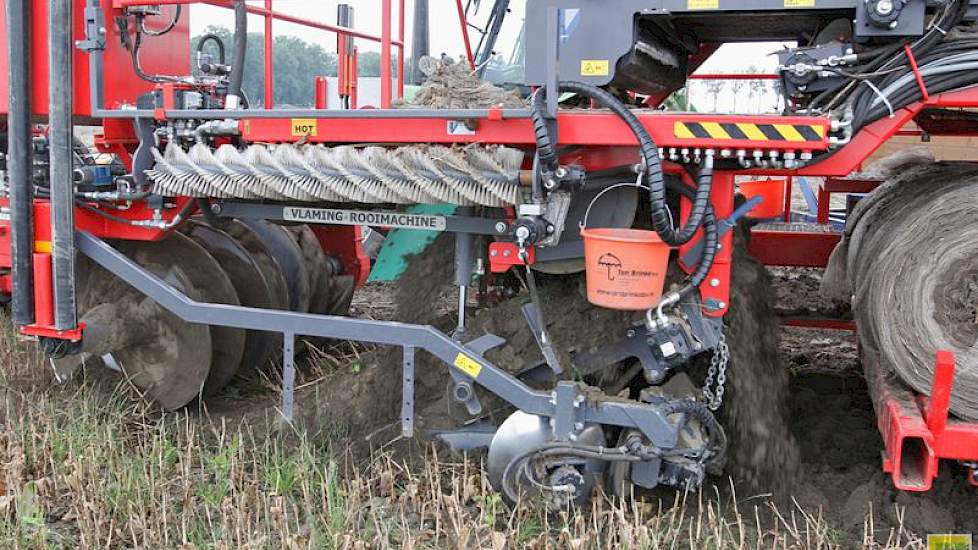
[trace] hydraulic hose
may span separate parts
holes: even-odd
[[[683,299],[687,297],[703,283],[708,275],[715,258],[719,241],[719,237],[716,216],[711,204],[707,202],[702,217],[703,239],[703,252],[695,270],[688,278],[685,284],[677,292],[679,299]],[[671,191],[676,191],[692,202],[698,197],[700,188],[705,184],[707,180],[712,181],[712,171],[704,170],[697,176],[698,186],[696,192],[683,183],[667,180],[667,188]]]
[[[714,459],[723,455],[727,445],[727,441],[725,433],[715,416],[704,403],[688,399],[681,399],[668,402],[663,407],[661,412],[665,416],[676,414],[683,414],[697,419],[706,431],[710,445],[714,451],[713,455]]]
[[[709,201],[712,179],[712,158],[708,156],[704,164],[704,175],[697,189],[689,219],[678,231],[672,227],[671,218],[665,199],[665,185],[658,148],[647,130],[627,106],[610,93],[598,87],[575,81],[561,81],[556,93],[567,92],[576,93],[589,97],[621,118],[637,138],[644,166],[644,182],[649,188],[652,227],[662,240],[671,246],[678,246],[689,242],[702,224]],[[533,96],[532,119],[537,142],[537,149],[541,164],[545,170],[554,171],[557,166],[557,158],[545,119],[545,102],[548,91],[541,87]]]
[[[200,37],[195,52],[199,54],[203,53],[205,45],[209,42],[213,42],[217,46],[218,52],[219,62],[222,66],[226,64],[226,50],[225,45],[221,37],[213,33],[208,33]]]
[[[230,110],[237,109],[240,105],[242,94],[242,87],[245,65],[247,45],[247,7],[244,0],[237,0],[234,5],[235,25],[232,49],[233,57],[225,108]]]
[[[707,203],[702,222],[703,234],[703,252],[697,267],[687,278],[684,284],[674,295],[677,301],[686,298],[706,280],[715,258],[719,243],[718,223],[711,204]],[[673,178],[665,179],[666,189],[671,192],[678,193],[688,200],[694,201],[698,192],[684,183]],[[591,173],[590,176],[595,176],[602,179],[618,179],[634,175],[633,166],[622,166]],[[713,177],[711,172],[703,171],[694,179],[701,185]]]

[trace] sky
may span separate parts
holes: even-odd
[[[777,66],[777,56],[766,55],[784,47],[781,43],[726,44],[706,62],[699,72],[743,72],[754,66],[761,72],[774,72]],[[442,53],[458,56],[464,53],[455,0],[429,0],[430,20],[430,52],[436,55]],[[335,24],[338,1],[334,0],[274,0],[274,9],[288,14]],[[346,0],[354,9],[354,29],[379,36],[381,30],[381,0]],[[230,10],[198,4],[191,7],[191,32],[198,35],[209,25],[234,26]],[[525,11],[525,0],[511,0],[509,14],[500,35],[497,50],[507,58],[519,34]],[[321,44],[327,51],[335,51],[336,38],[334,34],[276,20],[273,33],[298,36],[310,42]],[[691,84],[691,101],[698,110],[712,110],[714,97],[706,92],[705,83],[701,82]],[[764,111],[774,108],[776,101],[775,93],[758,94],[749,109]],[[406,52],[410,55],[412,24],[413,0],[405,0],[405,20]],[[734,109],[735,94],[729,85],[718,97],[718,111],[728,111]],[[484,23],[494,0],[481,0],[481,5],[473,21],[477,24]],[[366,40],[357,40],[358,47],[363,51],[379,51],[379,45]],[[398,0],[393,0],[392,32],[396,39],[398,26]],[[259,31],[263,29],[263,19],[252,15],[249,19],[249,28]],[[474,49],[480,34],[471,30],[470,38]],[[737,109],[744,112],[743,99]],[[254,0],[255,5],[263,5],[263,0]]]

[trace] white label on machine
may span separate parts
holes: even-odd
[[[475,129],[469,126],[467,122],[463,120],[447,120],[447,131],[448,135],[457,136],[468,136],[475,135],[476,133]]]
[[[294,207],[284,207],[283,212],[283,220],[290,221],[342,225],[359,225],[442,231],[446,230],[446,218],[442,216],[391,212],[364,211]]]

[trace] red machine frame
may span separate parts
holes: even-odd
[[[897,488],[919,491],[927,490],[937,472],[939,458],[978,462],[978,425],[948,419],[947,407],[954,367],[953,356],[938,354],[934,386],[929,400],[886,384],[873,384],[873,396],[886,446],[885,470],[892,473]],[[736,156],[739,152],[802,155],[829,149],[830,121],[824,117],[698,114],[647,110],[637,114],[665,155],[696,155],[710,149],[722,157]],[[302,139],[318,142],[348,143],[367,142],[402,143],[494,143],[529,147],[535,144],[531,123],[525,117],[510,117],[504,109],[490,109],[486,117],[467,120],[474,132],[461,136],[446,130],[447,118],[418,118],[406,111],[383,118],[317,118],[315,131],[298,137],[289,118],[242,118],[238,125],[245,142],[290,142]],[[829,177],[819,195],[868,190],[874,182],[837,179],[853,173],[875,150],[929,108],[978,108],[978,87],[935,95],[928,94],[922,79],[918,79],[924,99],[862,129],[828,159],[796,169],[752,169],[717,171],[712,195],[718,218],[726,218],[732,212],[736,175],[815,176]],[[395,49],[398,54],[398,97],[403,96],[405,1],[397,0],[399,20],[396,39],[392,31],[394,0],[381,0],[381,32],[379,36],[274,11],[274,0],[264,0],[263,6],[248,6],[248,12],[264,17],[265,85],[265,108],[274,108],[273,20],[280,20],[381,44],[381,108],[389,108],[394,97],[391,61]],[[593,170],[635,162],[635,137],[616,115],[600,111],[579,110],[558,113],[559,144],[581,146],[565,158]],[[767,265],[823,267],[840,234],[828,231],[789,231],[761,230],[753,231],[750,251]],[[54,333],[51,321],[50,256],[44,246],[45,233],[38,231],[35,248],[37,324],[21,328],[23,333],[78,340],[81,329]],[[356,232],[346,228],[320,228],[316,233],[325,246],[339,249],[345,265],[353,267],[358,282],[363,283],[370,268],[358,246]],[[101,237],[150,240],[162,237],[163,231],[113,223],[77,208],[77,224]],[[728,305],[732,234],[728,234],[707,280],[717,282],[703,287],[703,297],[723,305],[711,315],[723,315]],[[720,127],[725,124],[783,127],[783,139],[736,139],[714,135],[698,137],[684,130],[689,125]],[[98,146],[107,152],[124,153],[135,144],[130,128],[108,120]],[[109,0],[114,9],[150,4],[206,4],[230,8],[232,0]],[[356,48],[353,52],[341,51],[341,89],[356,96]],[[930,134],[978,135],[978,129],[966,125],[931,123],[928,128]],[[456,0],[468,61],[474,62],[461,0]],[[38,230],[48,227],[49,212],[44,201],[34,207]],[[691,78],[775,79],[778,75],[727,75],[703,74]],[[851,323],[824,320],[815,324],[820,328],[851,328]],[[798,127],[808,127],[819,139],[799,139]],[[667,170],[688,179],[688,174],[677,165],[666,163]],[[0,230],[0,250],[9,250],[9,234]],[[126,214],[137,217],[150,214],[136,206]],[[9,288],[9,276],[0,276],[0,287]],[[650,98],[647,104],[655,108],[664,98]],[[324,98],[323,83],[310,82]],[[825,223],[829,214],[820,210],[818,222]],[[167,108],[157,112],[158,118],[168,118]],[[700,55],[691,65],[698,66],[706,57]],[[705,52],[715,50],[716,45],[705,45]],[[317,108],[325,107],[325,101],[317,101]]]

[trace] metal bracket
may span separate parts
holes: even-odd
[[[558,385],[559,397],[553,397],[551,393],[531,388],[506,371],[488,362],[473,350],[431,326],[218,304],[197,302],[134,262],[102,240],[86,232],[78,231],[77,236],[78,250],[96,263],[186,322],[282,333],[287,336],[302,335],[423,349],[447,364],[453,373],[480,385],[523,412],[551,419],[567,433],[578,423],[597,423],[639,429],[656,447],[670,449],[676,447],[678,436],[675,426],[653,405],[596,396],[585,398],[575,383],[563,383],[563,388]],[[293,338],[287,338],[285,352],[289,351],[288,343]]]
[[[220,201],[211,204],[212,213],[220,217],[285,221],[295,221],[308,224],[339,225],[375,225],[399,228],[496,236],[509,235],[510,225],[506,219],[471,216],[415,214],[375,210],[346,210],[312,207],[308,205],[262,204],[234,201]],[[406,223],[399,226],[398,219]],[[378,220],[372,224],[371,219]]]
[[[401,413],[402,435],[405,437],[413,437],[414,433],[414,419],[415,415],[414,398],[415,366],[415,348],[410,346],[404,346],[403,351],[402,374],[402,409]]]
[[[79,49],[88,53],[105,50],[106,44],[105,36],[106,32],[102,8],[98,5],[94,6],[89,5],[84,9],[85,27],[85,39],[76,41],[75,46]]]

